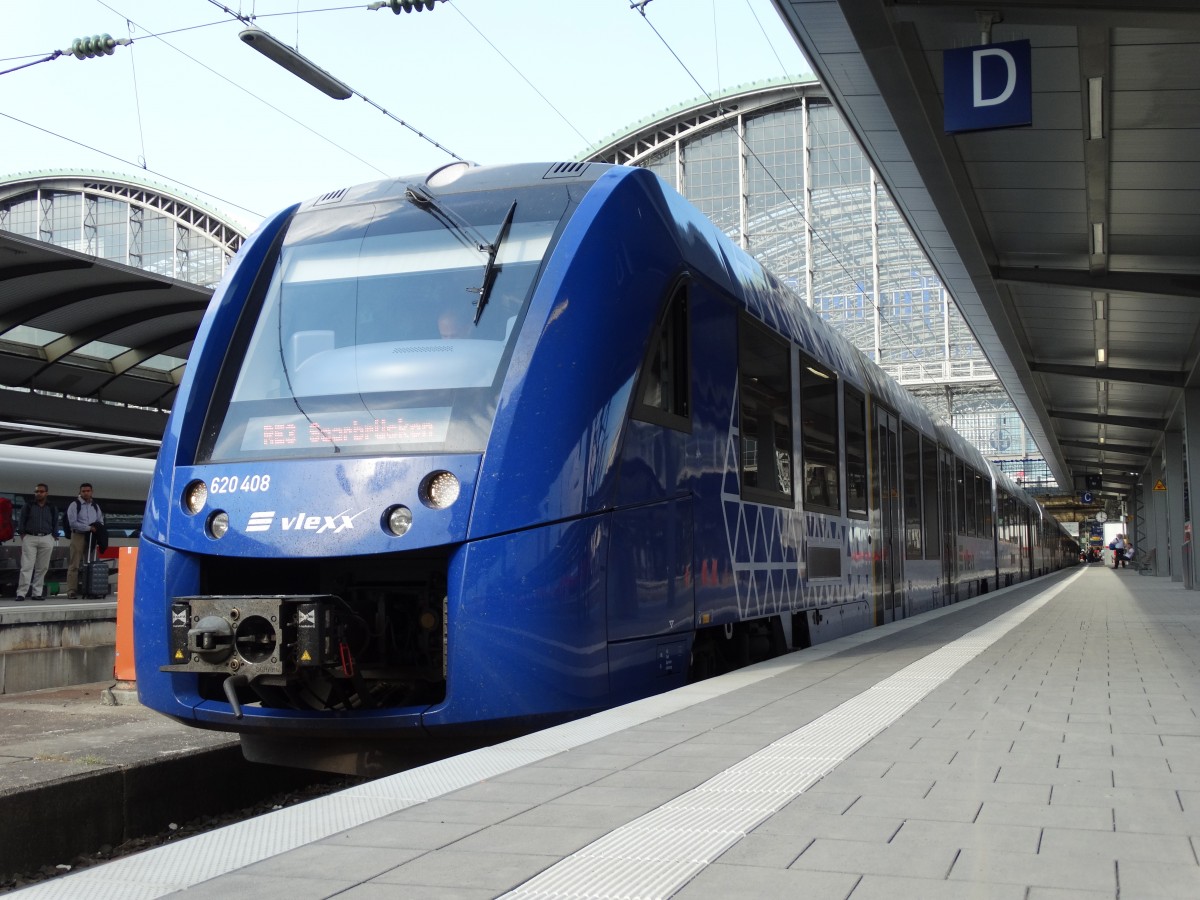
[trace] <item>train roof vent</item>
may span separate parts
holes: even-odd
[[[348,192],[349,188],[343,188],[338,190],[329,192],[321,196],[314,202],[314,206],[318,205],[336,203],[345,197]]]
[[[573,178],[581,176],[586,170],[589,164],[585,162],[562,162],[552,165],[543,177],[544,179],[565,178]]]

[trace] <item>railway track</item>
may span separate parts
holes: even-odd
[[[210,795],[216,798],[213,802],[181,802],[177,819],[166,823],[160,829],[131,837],[117,844],[105,843],[68,858],[44,860],[19,872],[0,875],[0,895],[9,892],[159,846],[178,841],[282,808],[300,803],[362,783],[370,779],[298,770],[277,769],[271,777],[263,777],[263,767],[244,762],[241,776],[233,791]],[[72,810],[64,810],[60,828],[71,830]],[[232,804],[226,799],[234,796],[241,798]]]

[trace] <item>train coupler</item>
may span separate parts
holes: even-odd
[[[337,666],[341,663],[337,629],[337,612],[340,601],[332,595],[221,596],[176,597],[171,606],[170,663],[159,668],[168,672],[220,673],[240,677],[235,684],[246,684],[261,676],[289,676],[299,668]]]

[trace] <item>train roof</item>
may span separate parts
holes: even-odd
[[[464,162],[455,162],[432,170],[335,189],[300,203],[299,211],[305,211],[324,205],[358,203],[401,198],[409,187],[416,185],[435,189],[439,195],[495,190],[555,181],[594,182],[614,166],[608,164],[571,161],[567,162],[540,162],[485,166]]]
[[[993,469],[978,449],[926,407],[812,309],[798,295],[741,248],[699,210],[649,169],[600,163],[570,162],[537,162],[484,166],[458,161],[433,170],[336,189],[301,203],[299,211],[335,204],[343,205],[401,198],[411,185],[428,187],[440,195],[496,190],[556,181],[592,184],[609,175],[618,178],[639,178],[655,184],[680,229],[689,263],[737,296],[749,313],[794,341],[808,354],[836,370],[848,383],[871,394],[928,435],[935,435],[939,441],[978,469],[992,473],[1009,492],[1035,502],[1008,477]]]
[[[36,483],[46,483],[52,495],[67,496],[75,494],[80,483],[87,482],[93,483],[97,499],[146,501],[155,463],[148,459],[13,445],[5,447],[0,473],[0,493],[27,494],[31,496]]]

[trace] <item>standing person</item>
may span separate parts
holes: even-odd
[[[1118,533],[1110,545],[1113,552],[1113,568],[1117,570],[1124,555],[1125,546],[1124,535]]]
[[[40,601],[45,599],[44,579],[50,563],[53,549],[56,543],[57,511],[48,501],[48,486],[40,482],[35,489],[34,501],[25,503],[19,517],[18,528],[22,536],[21,565],[16,600],[23,601],[27,598],[31,600]]]
[[[89,561],[83,559],[87,551],[89,535],[94,535],[103,525],[103,514],[101,508],[93,499],[93,486],[89,483],[82,483],[77,498],[67,506],[67,523],[70,527],[70,549],[67,581],[70,599],[75,599],[78,573],[81,563]]]

